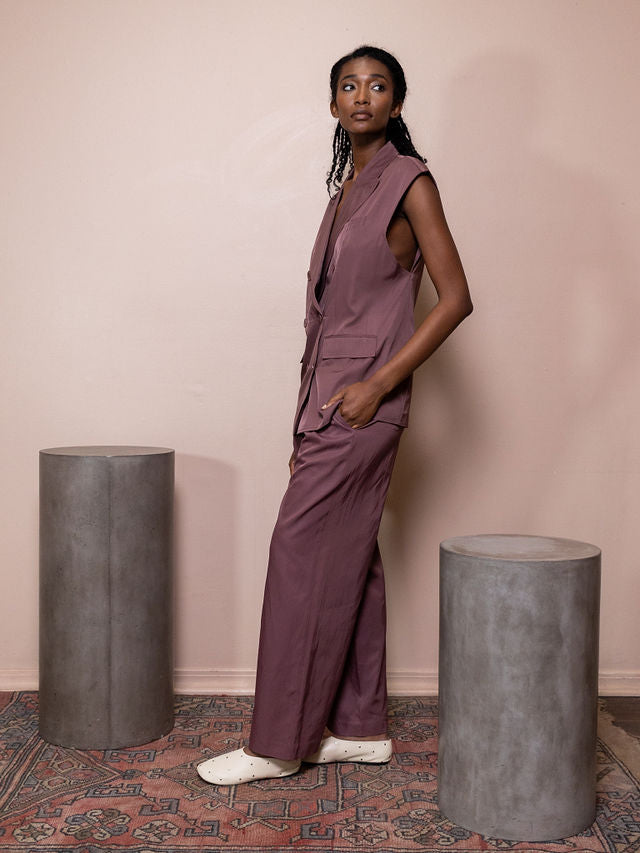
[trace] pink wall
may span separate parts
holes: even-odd
[[[329,161],[328,69],[337,56],[367,40],[398,53],[411,86],[405,114],[416,143],[429,156],[470,281],[476,312],[416,376],[411,428],[405,434],[382,531],[389,603],[389,681],[392,692],[435,692],[437,665],[437,545],[444,537],[479,532],[516,532],[581,538],[602,546],[601,691],[640,693],[640,580],[636,531],[640,514],[637,289],[639,204],[637,87],[640,5],[622,0],[573,3],[543,0],[406,0],[402,2],[219,2],[200,0],[64,0],[39,4],[4,0],[0,6],[0,63],[3,131],[0,135],[2,353],[2,567],[5,593],[0,604],[0,688],[21,688],[37,684],[37,450],[53,445],[114,443],[170,445],[177,450],[177,689],[251,692],[269,535],[284,487],[303,333],[303,294],[309,253],[326,199],[323,180]],[[426,280],[419,311],[427,309],[433,289]]]

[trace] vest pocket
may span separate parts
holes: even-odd
[[[377,338],[373,335],[352,336],[348,335],[329,335],[323,338],[321,349],[321,358],[326,359],[353,358],[371,358],[376,355],[377,343]]]

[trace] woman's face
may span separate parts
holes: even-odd
[[[343,128],[351,135],[365,134],[370,135],[384,135],[390,118],[399,116],[403,103],[394,104],[393,86],[390,73],[386,66],[377,60],[367,57],[362,57],[345,63],[340,70],[336,94],[330,105],[332,115],[339,120]]]

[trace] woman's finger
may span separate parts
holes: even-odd
[[[325,403],[320,409],[325,409],[331,405],[335,403],[343,400],[344,396],[344,388],[338,392],[330,398],[330,400]]]

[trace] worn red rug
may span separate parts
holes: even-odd
[[[49,745],[39,738],[37,692],[0,693],[0,851],[74,851],[82,853],[128,850],[151,853],[292,851],[414,851],[534,850],[539,851],[640,851],[640,796],[638,776],[604,739],[598,742],[599,774],[597,820],[587,832],[558,842],[526,843],[484,838],[449,822],[437,809],[437,703],[423,697],[391,697],[389,731],[395,745],[390,765],[333,764],[321,766],[306,765],[294,776],[230,787],[209,786],[198,778],[194,766],[205,758],[237,747],[247,741],[253,702],[252,697],[212,696],[176,696],[176,727],[167,737],[134,749],[83,751]]]

